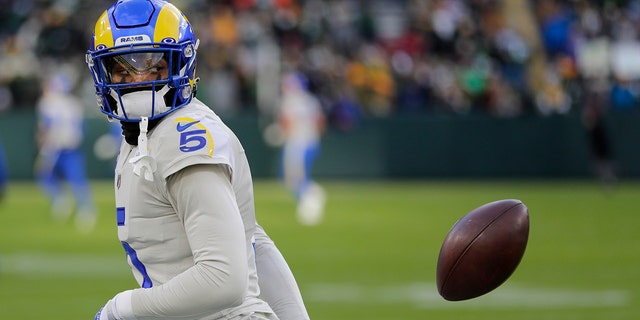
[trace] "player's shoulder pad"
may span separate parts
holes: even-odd
[[[168,116],[156,127],[150,138],[151,155],[155,158],[162,173],[165,178],[185,167],[196,164],[219,164],[232,165],[232,155],[231,138],[227,129],[218,116],[197,100],[189,105],[177,110]]]

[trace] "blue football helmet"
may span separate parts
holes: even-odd
[[[112,119],[129,122],[138,122],[144,117],[152,120],[163,116],[189,103],[195,95],[196,87],[196,54],[198,43],[188,20],[181,11],[171,4],[161,0],[119,0],[100,16],[96,23],[91,46],[86,55],[86,60],[94,80],[98,104],[102,112]],[[137,82],[123,81],[122,74],[129,75],[131,79],[145,79]],[[165,76],[159,76],[159,66],[164,69]],[[153,76],[143,77],[149,74]]]

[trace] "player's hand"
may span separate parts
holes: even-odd
[[[94,320],[117,320],[117,319],[113,314],[113,300],[109,300],[96,314],[94,318]]]
[[[135,318],[131,307],[131,293],[132,289],[118,294],[113,298],[108,301],[97,313],[94,318],[94,320],[120,320],[133,319]]]
[[[107,319],[106,312],[104,311],[104,307],[97,312],[94,318],[94,320],[103,320]],[[103,317],[103,313],[105,314]]]

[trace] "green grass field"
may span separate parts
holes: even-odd
[[[474,181],[371,182],[325,181],[328,197],[325,220],[318,227],[299,226],[294,218],[294,202],[276,181],[256,181],[255,192],[259,220],[284,253],[296,275],[312,320],[499,319],[581,319],[640,319],[640,182],[626,182],[610,193],[592,181],[551,182],[535,181],[500,182]],[[112,186],[109,182],[94,182],[93,190],[100,213],[99,226],[90,236],[78,233],[71,222],[61,225],[50,221],[48,205],[41,192],[31,183],[13,183],[0,207],[0,319],[45,319],[50,320],[91,319],[104,302],[118,292],[136,286],[116,237]],[[504,285],[483,297],[461,302],[447,302],[438,296],[435,286],[435,265],[441,242],[450,228],[463,214],[484,203],[504,198],[518,198],[529,207],[531,223],[529,245],[520,266]]]

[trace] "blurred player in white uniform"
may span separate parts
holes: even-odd
[[[121,122],[124,135],[115,171],[116,214],[118,236],[127,254],[127,260],[140,287],[118,293],[104,305],[96,315],[95,320],[162,319],[309,319],[297,285],[285,260],[264,231],[256,224],[251,174],[246,156],[239,140],[214,112],[194,97],[197,79],[195,75],[197,42],[187,18],[174,6],[159,0],[130,0],[117,2],[97,20],[92,46],[86,57],[95,83],[96,91],[102,112]]]
[[[285,75],[282,80],[282,99],[279,116],[279,121],[284,137],[284,143],[282,151],[282,174],[285,186],[293,193],[297,201],[297,217],[300,224],[311,225],[318,224],[322,219],[326,197],[324,190],[318,183],[312,180],[311,171],[313,164],[320,152],[320,140],[325,128],[326,119],[319,101],[309,90],[307,77],[298,72],[292,72]]]
[[[38,124],[36,135],[39,151],[35,166],[36,178],[51,202],[53,218],[59,221],[65,221],[76,210],[75,223],[80,232],[90,232],[94,227],[96,220],[96,215],[90,185],[86,176],[84,155],[81,148],[84,134],[84,120],[83,107],[79,99],[71,93],[72,85],[69,77],[60,72],[50,75],[43,86],[43,93],[37,104]],[[68,185],[71,189],[75,203],[71,203],[65,189]]]

